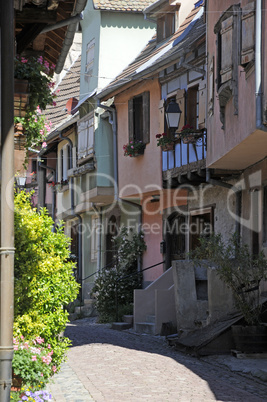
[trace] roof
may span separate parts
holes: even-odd
[[[124,0],[93,0],[95,10],[96,9],[101,10],[112,11],[137,12],[141,12],[147,7],[154,2],[152,1],[154,0],[128,0],[130,1]]]
[[[71,115],[67,113],[66,109],[66,105],[69,99],[74,97],[78,99],[79,98],[80,84],[80,75],[81,59],[81,55],[72,65],[60,83],[58,85],[56,90],[60,90],[56,99],[56,106],[48,106],[44,113],[48,121],[52,123],[51,131],[54,131],[57,127],[61,126],[65,122],[69,120]]]
[[[47,6],[47,0],[40,0],[36,1],[30,0],[14,0],[15,18],[16,51],[18,55],[34,56],[39,57],[40,55],[51,64],[56,65],[56,73],[60,73],[63,67],[69,49],[72,43],[80,14],[85,7],[87,0],[51,0]],[[61,26],[66,23],[67,25]]]
[[[99,92],[98,97],[102,99],[119,92],[119,88],[125,86],[128,82],[132,82],[146,75],[150,72],[155,71],[162,65],[169,63],[174,59],[179,58],[179,55],[183,53],[191,47],[195,46],[196,42],[205,36],[206,29],[203,19],[203,7],[198,7],[193,9],[185,20],[174,34],[163,43],[157,44],[156,39],[156,35],[150,40],[146,46],[133,62],[129,65],[105,88]]]

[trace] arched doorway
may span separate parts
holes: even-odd
[[[185,215],[180,214],[175,212],[167,219],[166,224],[166,254],[165,259],[166,269],[169,269],[173,260],[180,260],[185,258],[185,234],[186,236],[185,229],[186,225],[185,224],[186,220]]]

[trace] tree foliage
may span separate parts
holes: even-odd
[[[14,335],[22,335],[27,339],[32,339],[38,336],[44,338],[46,343],[51,344],[59,365],[69,344],[69,340],[59,335],[65,330],[68,319],[68,314],[63,307],[76,298],[78,291],[78,286],[73,275],[74,264],[68,261],[70,240],[65,235],[61,225],[52,233],[53,221],[48,215],[46,209],[42,209],[39,213],[30,203],[31,195],[21,192],[15,195],[15,252],[14,271],[15,275],[14,290]]]
[[[97,275],[93,291],[96,295],[97,299],[96,305],[100,321],[105,322],[109,322],[122,317],[116,317],[116,310],[118,307],[119,316],[131,312],[133,300],[133,290],[141,287],[142,278],[140,274],[137,275],[137,260],[143,253],[146,249],[143,232],[137,233],[131,229],[129,230],[123,226],[117,236],[113,238],[114,246],[114,265],[101,270]]]

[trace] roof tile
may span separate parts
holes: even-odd
[[[141,12],[147,7],[155,1],[151,0],[128,0],[130,1],[124,0],[93,0],[94,6],[94,8],[99,10],[114,11],[124,11],[131,12],[129,11]]]

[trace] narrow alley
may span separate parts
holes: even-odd
[[[68,361],[62,365],[62,370],[54,378],[54,382],[49,384],[49,389],[55,402],[82,402],[93,401],[98,402],[107,401],[112,402],[123,401],[156,401],[160,402],[175,401],[188,402],[227,401],[258,402],[267,400],[267,384],[262,383],[190,356],[179,353],[168,346],[163,337],[159,337],[137,334],[130,331],[113,331],[108,324],[96,324],[93,319],[83,319],[72,322],[68,325],[65,334],[72,340],[73,344],[68,353]]]

